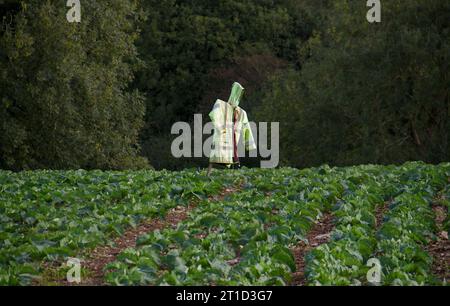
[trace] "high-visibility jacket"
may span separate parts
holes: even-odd
[[[238,106],[244,89],[239,83],[234,83],[229,101],[228,102],[218,99],[209,115],[214,126],[213,146],[211,151],[210,158],[211,163],[230,164],[239,163],[238,149],[238,145],[242,135],[243,139],[243,142],[247,151],[256,149],[256,147],[246,111]]]

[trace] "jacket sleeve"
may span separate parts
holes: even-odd
[[[245,147],[247,151],[251,151],[257,149],[252,132],[250,122],[249,124],[248,118],[246,113],[244,113],[243,128],[243,132]]]
[[[212,110],[209,114],[209,116],[212,122],[215,129],[218,130],[221,128],[221,124],[220,119],[222,111],[221,110],[221,102],[218,100],[217,100]]]

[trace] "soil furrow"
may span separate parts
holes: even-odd
[[[433,260],[432,268],[431,269],[433,274],[441,281],[450,284],[450,242],[448,238],[448,232],[443,229],[443,224],[448,214],[447,209],[444,205],[440,205],[439,201],[436,201],[433,206],[433,210],[435,214],[435,220],[437,232],[436,233],[436,240],[431,241],[428,245],[426,249],[428,253],[432,256]]]
[[[390,204],[392,203],[392,200],[388,201],[386,201],[383,205],[377,206],[375,214],[376,218],[376,230],[378,231],[381,227],[382,226],[385,214],[388,212]]]
[[[136,241],[138,237],[146,233],[171,227],[176,227],[179,222],[181,222],[187,218],[188,214],[196,205],[192,204],[187,207],[183,206],[177,207],[169,211],[166,217],[162,219],[154,219],[137,227],[137,228],[129,230],[123,235],[115,240],[114,241],[113,246],[100,246],[89,252],[89,257],[84,261],[83,266],[85,269],[89,271],[89,277],[83,281],[82,285],[104,285],[104,273],[103,268],[108,264],[116,260],[117,255],[128,248],[136,247]]]
[[[296,272],[293,273],[293,277],[291,285],[296,286],[301,286],[306,285],[305,266],[305,257],[308,252],[314,248],[326,243],[330,240],[331,233],[335,226],[333,222],[333,217],[332,213],[326,213],[313,227],[311,231],[308,233],[307,238],[308,243],[302,242],[294,248],[292,250],[295,258],[296,266]]]
[[[127,231],[121,236],[114,240],[113,246],[106,245],[97,247],[93,250],[89,251],[87,259],[81,264],[89,273],[88,277],[84,279],[81,285],[105,285],[104,280],[104,267],[108,264],[116,260],[117,255],[128,248],[136,247],[136,241],[138,237],[149,232],[166,228],[175,228],[181,222],[187,219],[189,212],[195,208],[197,204],[196,202],[192,202],[189,206],[179,206],[169,211],[165,218],[161,219],[154,219],[147,222]],[[239,187],[234,188],[225,188],[220,193],[209,198],[210,201],[218,201],[222,200],[228,195],[237,191]],[[71,285],[64,280],[58,283],[64,285]]]

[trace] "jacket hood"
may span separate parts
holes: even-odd
[[[228,102],[234,107],[240,106],[239,105],[240,101],[243,95],[244,89],[239,83],[235,82],[232,87],[231,94]]]

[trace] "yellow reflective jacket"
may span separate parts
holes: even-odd
[[[218,99],[209,115],[214,126],[214,130],[213,145],[210,156],[210,163],[231,164],[236,162],[235,156],[240,137],[243,136],[243,140],[246,150],[248,151],[256,149],[256,147],[246,111],[238,106],[242,96],[243,88],[240,84],[234,82],[229,102]],[[233,130],[235,135],[233,138]]]

